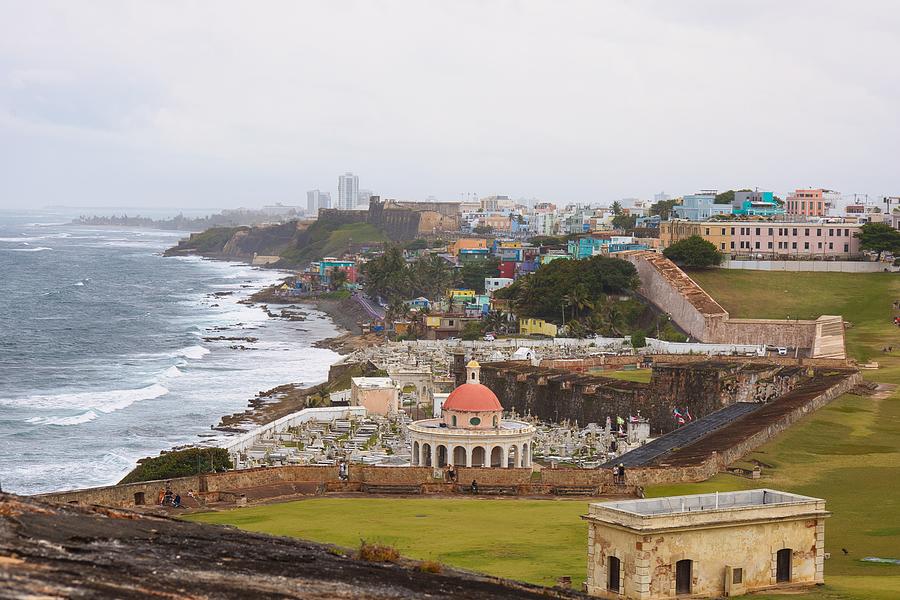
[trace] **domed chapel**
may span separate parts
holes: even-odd
[[[415,421],[408,426],[412,447],[412,466],[444,467],[448,465],[474,467],[515,468],[530,467],[532,442],[535,431],[533,426],[525,422],[502,419],[503,408],[494,392],[480,382],[480,364],[473,360],[466,365],[466,382],[454,389],[443,403],[440,417]]]

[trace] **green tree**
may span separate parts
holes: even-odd
[[[410,251],[417,250],[421,250],[429,247],[428,241],[423,238],[417,238],[405,244],[405,249]]]
[[[734,200],[735,194],[735,190],[727,190],[727,191],[717,194],[714,201],[715,204],[731,204]],[[744,192],[753,191],[748,188],[744,188],[736,191]]]
[[[532,246],[561,246],[565,245],[566,241],[564,238],[555,236],[536,236],[527,240]]]
[[[338,290],[344,287],[348,280],[348,275],[345,269],[334,269],[331,274],[330,282],[330,286],[332,290]]]
[[[473,228],[473,233],[481,235],[488,235],[494,233],[494,228],[489,225],[479,225]]]
[[[227,449],[219,448],[190,448],[188,449],[165,452],[158,457],[147,458],[138,461],[138,465],[118,483],[122,484],[167,479],[190,476],[204,473],[233,468]]]
[[[640,332],[634,332],[631,336],[631,344],[633,348],[642,348],[646,346],[646,337],[644,333]]]
[[[382,254],[369,261],[363,269],[364,281],[364,286],[368,294],[372,296],[385,298],[389,301],[396,299],[409,299],[411,290],[411,282],[410,273],[402,249],[398,246],[391,246]]]
[[[558,324],[562,323],[563,312],[568,313],[570,305],[574,313],[581,317],[598,309],[597,302],[604,302],[604,294],[626,294],[636,289],[638,282],[635,268],[630,262],[604,256],[596,256],[583,260],[557,260],[541,266],[533,273],[519,278],[510,286],[493,293],[496,298],[509,300],[513,311],[520,317],[538,317]]]
[[[617,216],[622,214],[623,211],[621,203],[618,201],[614,201],[611,207],[613,214]]]
[[[613,227],[618,230],[625,230],[634,229],[636,222],[636,215],[617,214],[611,221]]]
[[[707,267],[719,265],[723,258],[722,253],[710,242],[697,235],[683,239],[671,245],[663,251],[664,256],[681,266],[692,267]]]
[[[466,289],[472,289],[480,294],[485,292],[484,279],[490,277],[497,277],[499,274],[499,260],[495,257],[488,257],[480,259],[474,259],[465,263],[460,270],[461,285]]]
[[[483,323],[480,321],[468,321],[465,325],[462,331],[461,336],[462,339],[468,341],[477,340],[483,336]]]
[[[900,250],[900,232],[889,225],[885,223],[867,223],[861,227],[859,231],[853,235],[860,240],[860,246],[863,250],[867,250],[877,252],[877,260],[881,260],[882,254],[886,251],[896,255]]]
[[[453,285],[454,273],[448,262],[436,254],[420,257],[413,265],[411,271],[411,279],[413,287],[413,293],[431,299],[435,299],[444,295],[449,288]]]
[[[671,199],[669,200],[660,201],[651,205],[650,212],[651,215],[659,215],[662,220],[668,220],[671,214],[673,207],[681,203],[676,199]]]

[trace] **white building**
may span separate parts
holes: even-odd
[[[366,189],[361,189],[358,193],[358,208],[368,208],[370,200],[375,194],[372,190]]]
[[[498,289],[502,289],[510,285],[515,281],[511,278],[494,277],[490,278],[485,278],[484,282],[485,286],[485,290],[487,294],[491,294]]]
[[[352,210],[356,208],[359,200],[359,183],[358,176],[354,175],[349,171],[343,175],[339,176],[338,185],[338,195],[336,204],[336,208],[344,210]]]
[[[321,192],[319,189],[307,191],[307,212],[310,214],[315,215],[319,208],[331,208],[331,194],[328,192]]]

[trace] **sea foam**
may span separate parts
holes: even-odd
[[[189,359],[198,360],[210,352],[210,350],[202,346],[196,345],[183,348],[176,353],[176,356],[181,356]]]
[[[126,408],[136,402],[158,398],[170,392],[167,388],[157,383],[143,388],[112,390],[96,392],[84,392],[66,393],[51,395],[35,395],[23,398],[13,399],[0,399],[0,405],[46,410],[61,409],[98,411],[102,413],[109,413]]]

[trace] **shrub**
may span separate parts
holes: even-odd
[[[228,452],[222,448],[191,448],[189,449],[167,452],[157,457],[139,460],[138,466],[119,482],[121,484],[170,479],[195,475],[215,471],[224,468],[229,469],[233,468]]]
[[[631,344],[633,348],[641,348],[646,346],[646,338],[644,333],[640,332],[636,332],[631,335]]]
[[[365,540],[362,540],[360,545],[359,554],[359,559],[374,562],[396,562],[400,559],[400,554],[395,548],[385,545],[367,543]]]
[[[694,235],[672,244],[663,251],[664,256],[680,266],[693,267],[707,267],[719,265],[724,257],[714,244],[698,236]]]
[[[420,562],[418,566],[418,570],[422,572],[433,573],[440,574],[443,570],[443,565],[438,562],[430,560]]]

